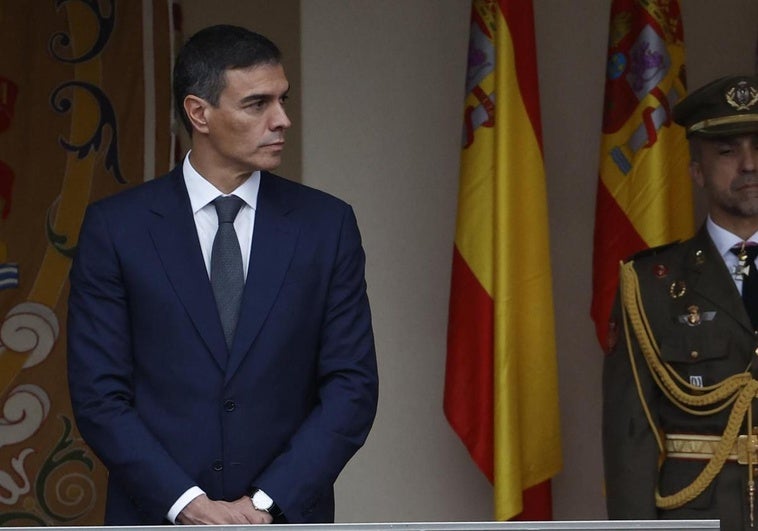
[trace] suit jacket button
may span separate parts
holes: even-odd
[[[226,412],[230,412],[234,411],[236,407],[236,403],[234,401],[230,400],[226,400],[224,403],[224,408]]]
[[[693,359],[697,359],[699,357],[699,353],[697,351],[693,351],[690,353],[690,357]]]
[[[221,460],[217,460],[213,463],[212,467],[214,471],[219,472],[223,470],[223,463]]]

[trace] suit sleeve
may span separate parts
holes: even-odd
[[[68,313],[68,376],[73,409],[80,433],[109,470],[110,480],[126,492],[148,521],[160,522],[176,499],[194,483],[168,454],[146,426],[134,408],[134,390],[129,311],[129,296],[120,267],[119,258],[109,229],[106,211],[97,204],[88,207],[80,233],[77,252],[71,271]]]
[[[256,480],[256,485],[269,494],[281,508],[290,523],[308,522],[310,509],[325,494],[331,495],[333,484],[343,467],[365,441],[375,416],[378,396],[378,381],[373,333],[365,279],[365,257],[356,221],[352,209],[346,207],[340,230],[339,243],[326,299],[326,311],[322,326],[317,376],[319,382],[316,406],[291,439],[285,451],[276,458]]]
[[[611,323],[616,329],[618,339],[615,346],[606,355],[603,371],[603,405],[602,434],[607,512],[610,519],[657,519],[658,515],[655,503],[655,495],[658,473],[658,448],[655,437],[642,406],[637,384],[632,371],[624,326],[617,296]],[[631,343],[637,371],[640,377],[640,386],[652,415],[656,416],[657,390],[634,337],[633,332],[630,328]]]

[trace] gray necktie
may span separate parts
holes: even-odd
[[[213,201],[218,216],[219,226],[213,242],[211,258],[211,282],[227,345],[231,349],[238,318],[240,305],[244,286],[244,278],[242,258],[238,239],[233,223],[239,210],[245,202],[241,198],[233,196],[220,196]]]

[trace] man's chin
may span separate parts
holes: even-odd
[[[758,218],[758,201],[747,201],[749,202],[744,202],[732,209],[732,214],[738,217],[743,218]]]
[[[268,157],[262,160],[256,160],[254,166],[261,171],[272,171],[276,169],[281,165],[282,159],[280,156],[271,156],[273,157]]]

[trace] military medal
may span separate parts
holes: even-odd
[[[687,289],[685,281],[681,280],[678,280],[671,283],[669,287],[669,295],[674,299],[680,298],[686,294]]]
[[[658,278],[664,278],[668,273],[668,269],[666,265],[662,264],[657,264],[653,269],[653,271],[654,275]]]
[[[747,253],[745,249],[745,242],[743,242],[741,248],[737,254],[738,262],[733,269],[733,276],[737,279],[742,279],[749,275],[749,270],[748,257]]]
[[[716,317],[717,311],[701,311],[699,306],[693,304],[686,307],[687,313],[678,315],[677,319],[679,323],[685,324],[691,327],[695,327],[700,325],[704,322],[712,321]]]
[[[701,316],[700,312],[699,307],[695,305],[692,305],[687,308],[688,312],[687,317],[686,316],[687,321],[691,326],[695,326],[701,324]]]

